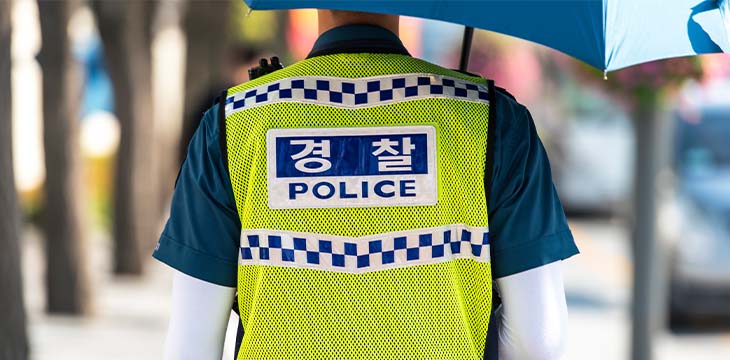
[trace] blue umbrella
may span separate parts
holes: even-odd
[[[711,53],[730,52],[730,0],[400,0],[244,0],[250,8],[256,10],[311,8],[350,10],[403,15],[440,20],[464,25],[468,27],[465,35],[464,50],[469,51],[471,27],[489,30],[539,43],[577,58],[600,70],[611,71],[641,63],[666,58]],[[462,66],[467,60],[462,55]]]

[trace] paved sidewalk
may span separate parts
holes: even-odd
[[[110,276],[110,241],[102,235],[91,236],[89,259],[94,296],[93,315],[82,319],[64,316],[50,316],[44,313],[43,258],[39,232],[31,227],[26,233],[23,249],[23,266],[25,294],[30,328],[32,360],[80,360],[93,359],[116,360],[152,360],[162,359],[164,340],[168,323],[168,307],[170,295],[172,272],[167,266],[149,258],[146,277],[138,278],[122,278]],[[224,359],[233,359],[233,344],[226,343]],[[229,325],[231,336],[235,336],[235,318]]]
[[[630,321],[629,312],[632,269],[628,236],[623,224],[601,220],[573,220],[570,225],[582,254],[564,262],[565,282],[569,311],[570,342],[568,352],[568,359],[604,359],[611,360],[628,359],[630,348]],[[730,359],[730,328],[723,332],[675,335],[665,331],[659,333],[656,342],[656,360],[725,360]]]

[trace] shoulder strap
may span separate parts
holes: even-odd
[[[487,79],[489,103],[487,137],[487,147],[486,151],[484,183],[486,200],[488,211],[492,192],[494,176],[494,155],[495,151],[494,140],[496,137],[495,131],[497,118],[496,117],[496,109],[497,103],[496,88],[493,80]],[[496,281],[492,281],[492,306],[490,320],[485,347],[486,351],[484,355],[484,359],[498,359],[499,336],[501,324],[500,320],[502,309],[500,296]]]
[[[497,121],[496,116],[496,91],[493,80],[487,80],[489,101],[488,123],[487,134],[487,144],[485,164],[485,178],[484,182],[487,205],[491,199],[492,186],[494,175],[494,156],[495,122]]]
[[[224,89],[218,99],[218,104],[219,106],[218,111],[219,137],[219,144],[226,172],[230,175],[228,163],[227,143],[226,134],[226,116],[225,109],[227,98],[228,89]],[[232,311],[239,317],[236,338],[235,344],[234,359],[237,359],[243,336],[243,330],[242,321],[240,317],[238,301],[238,296],[237,292],[234,296],[234,300],[232,306]]]
[[[224,89],[218,99],[218,112],[219,134],[219,140],[222,158],[225,166],[226,172],[229,172],[227,148],[226,131],[226,116],[225,109],[227,98],[228,89]]]

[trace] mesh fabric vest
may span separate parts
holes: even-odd
[[[230,176],[242,227],[238,277],[238,296],[244,335],[237,359],[483,359],[491,306],[491,282],[487,214],[484,184],[489,106],[486,81],[403,55],[375,54],[336,54],[311,58],[228,90],[225,109],[225,139]],[[333,129],[398,128],[434,129],[435,204],[424,205],[370,206],[333,205],[303,208],[272,207],[270,189],[272,158],[267,156],[267,134],[273,129],[297,129],[325,135]],[[369,189],[348,190],[331,179],[332,185],[316,187],[314,196],[322,198],[336,192],[342,198],[399,192],[408,197],[409,188],[386,182]],[[320,149],[320,156],[336,156]]]

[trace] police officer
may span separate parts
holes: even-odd
[[[563,356],[567,313],[559,261],[578,253],[552,183],[548,160],[528,111],[505,92],[480,77],[451,70],[411,57],[398,38],[398,16],[319,10],[320,36],[306,60],[227,90],[220,102],[206,113],[192,141],[172,198],[171,214],[153,257],[175,268],[171,320],[165,351],[167,359],[220,359],[229,310],[237,291],[243,332],[238,359],[481,359],[499,354],[501,359],[557,359]],[[503,312],[494,312],[501,298]]]

